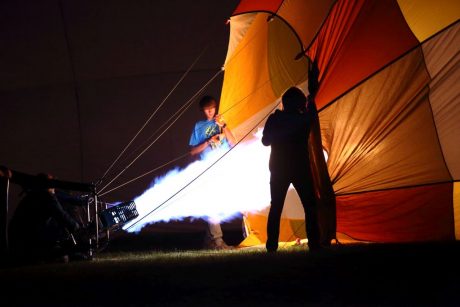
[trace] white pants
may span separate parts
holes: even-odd
[[[222,240],[223,235],[220,223],[211,222],[209,219],[207,222],[207,224],[206,239],[215,241]]]

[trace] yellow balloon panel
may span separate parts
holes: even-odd
[[[457,21],[460,17],[460,0],[435,0],[437,1],[429,0],[398,0],[398,3],[405,18],[412,31],[419,41],[422,42],[437,32]]]
[[[455,234],[456,240],[460,240],[460,182],[454,182],[454,193],[453,197],[454,209],[455,231]]]
[[[257,244],[265,243],[267,239],[267,226],[268,216],[264,214],[251,213],[247,215],[245,222],[246,222],[246,227],[249,231],[249,236],[253,238],[251,241]],[[280,226],[279,241],[292,241],[298,238],[306,238],[305,222],[304,219],[296,219],[280,218]],[[246,246],[254,245],[247,242],[245,245]]]
[[[244,37],[233,52],[233,54],[227,61],[225,68],[225,74],[223,87],[221,97],[219,112],[224,116],[231,127],[236,127],[265,107],[277,99],[272,91],[270,76],[268,68],[268,49],[267,44],[268,27],[267,18],[268,14],[263,13],[259,13]]]
[[[281,96],[289,87],[294,86],[306,80],[308,71],[308,61],[306,57],[303,57],[297,60],[295,59],[301,50],[300,43],[291,28],[283,21],[276,17],[272,22],[269,23],[268,40],[268,60],[269,70],[272,82],[272,87],[276,96]]]

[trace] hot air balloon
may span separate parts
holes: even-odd
[[[221,100],[220,111],[236,129],[237,136],[243,135],[264,119],[279,102],[279,98],[285,90],[296,85],[308,93],[308,85],[317,81],[315,92],[315,102],[318,112],[322,149],[328,155],[327,164],[328,176],[323,174],[318,185],[327,188],[329,177],[336,209],[336,233],[351,239],[378,242],[404,242],[438,240],[454,240],[460,236],[460,27],[460,1],[410,1],[344,0],[334,1],[276,0],[270,1],[242,0],[229,20],[231,29]],[[281,226],[280,241],[288,241],[303,236],[303,213],[296,194],[288,196]],[[265,232],[267,211],[247,214],[247,226],[252,234],[247,240],[247,245],[263,242],[266,238]],[[317,76],[312,76],[312,67],[318,67]]]

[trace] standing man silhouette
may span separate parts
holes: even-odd
[[[277,110],[268,118],[263,132],[262,143],[266,146],[271,146],[271,152],[269,166],[271,174],[270,182],[271,198],[271,206],[268,219],[267,230],[268,237],[266,247],[268,252],[275,252],[278,248],[279,230],[281,215],[289,185],[292,183],[300,198],[305,212],[306,229],[309,249],[313,250],[320,247],[319,229],[317,211],[317,206],[314,189],[313,180],[311,173],[308,149],[308,138],[312,119],[306,105],[307,99],[301,90],[295,87],[291,87],[282,96],[283,111]]]

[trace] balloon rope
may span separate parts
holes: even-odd
[[[151,143],[124,168],[108,183],[101,189],[100,188],[100,192],[102,192],[109,186],[120,176],[133,164],[152,146],[156,143],[161,136],[168,131],[171,126],[176,122],[193,103],[194,99],[203,92],[216,77],[221,73],[222,73],[222,70],[220,70],[204,85],[186,102],[186,106],[174,120],[165,128],[161,134],[154,139]]]
[[[108,173],[118,161],[121,157],[131,145],[134,141],[144,129],[151,120],[164,104],[166,101],[172,94],[181,83],[199,60],[204,54],[210,45],[208,43],[201,52],[184,73],[181,77],[162,101],[144,123],[134,136],[128,143],[117,157],[107,169],[100,180],[101,181],[105,179]]]
[[[180,160],[185,157],[190,155],[190,153],[188,152],[167,162],[143,174],[138,176],[107,191],[103,193],[98,195],[99,196],[101,197],[114,191],[120,188],[140,179],[151,173],[156,171],[167,166],[168,165]]]
[[[178,82],[171,91],[166,97],[160,105],[148,119],[146,122],[136,134],[133,138],[125,147],[115,160],[104,173],[104,174],[97,184],[100,184],[107,177],[109,172],[113,167],[120,159],[125,152],[128,148],[134,141],[140,133],[142,131],[158,110],[177,87],[181,81],[185,78],[185,76],[191,69],[209,46],[208,44],[184,75]],[[183,108],[181,108],[163,124],[149,137],[147,141],[142,144],[136,148],[133,152],[137,151],[141,148],[161,129]],[[245,100],[255,92],[248,95],[234,104],[228,109],[222,112],[223,115]],[[255,91],[257,91],[273,79],[267,79],[263,84],[258,87]],[[246,49],[251,41],[255,38],[256,35],[254,35],[239,52],[243,49]],[[100,190],[103,191],[107,186],[113,182],[113,180]],[[234,54],[231,58],[226,64],[235,58],[236,54]],[[129,164],[126,168],[122,169],[121,172],[123,172],[132,164]],[[155,143],[158,138],[157,137],[153,143]],[[127,159],[126,157],[122,162],[126,161]],[[144,150],[140,155],[141,155],[146,151]],[[225,69],[222,67],[222,71]],[[110,177],[113,174],[109,174]],[[148,149],[151,145],[146,148]],[[120,175],[118,174],[116,178]],[[134,159],[137,160],[137,158]]]
[[[130,155],[135,153],[142,149],[145,145],[149,143],[157,134],[162,129],[179,114],[182,114],[183,109],[186,108],[190,107],[190,105],[186,103],[185,103],[159,127],[141,144],[134,149],[131,153]],[[128,160],[129,156],[129,155],[123,159],[120,163],[123,163]],[[114,174],[113,173],[108,175],[108,177],[112,176]],[[193,96],[196,97],[197,93]],[[193,100],[190,102],[193,103]],[[121,170],[118,170],[116,173]]]
[[[136,221],[125,229],[128,230],[133,227],[148,216],[156,211],[162,207],[173,198],[189,186],[199,178],[220,161],[230,152],[235,148],[255,129],[277,108],[278,108],[279,102],[260,120],[260,121],[241,138],[237,143],[214,162],[184,186],[163,202],[148,213]]]
[[[156,136],[158,132],[177,116],[183,109],[189,107],[189,104],[184,104],[172,115],[159,127],[141,144],[134,149],[128,156],[122,159],[120,163],[122,164],[127,161],[130,156],[134,154],[140,150],[152,140],[154,136]],[[107,177],[109,178],[113,175],[118,173],[121,169],[119,168],[118,170],[113,172],[113,173],[108,174]]]

